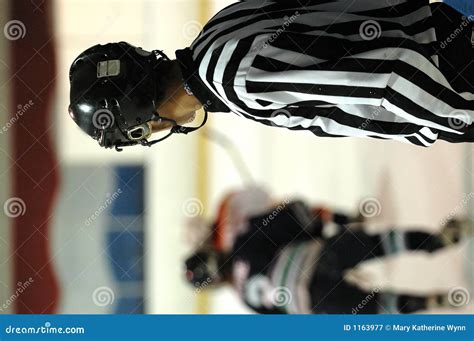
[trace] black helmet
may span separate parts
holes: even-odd
[[[185,261],[186,273],[186,278],[188,282],[194,286],[198,287],[202,286],[206,283],[210,284],[215,276],[216,275],[211,268],[211,264],[214,257],[208,252],[201,250],[192,255]]]
[[[232,257],[228,254],[211,249],[200,249],[186,259],[185,262],[186,280],[195,287],[199,287],[203,289],[209,286],[214,286],[219,284],[229,278],[232,267]]]
[[[70,71],[70,99],[69,114],[82,130],[99,142],[100,146],[107,148],[116,148],[119,152],[121,147],[137,145],[151,146],[175,133],[186,133],[198,129],[178,126],[176,122],[162,117],[156,112],[157,102],[165,95],[157,83],[158,66],[164,61],[170,60],[163,52],[156,50],[149,52],[124,42],[94,46],[81,53],[72,64]],[[172,122],[173,127],[170,133],[164,138],[151,142],[147,141],[152,132],[148,122],[166,120]]]

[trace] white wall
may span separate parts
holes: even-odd
[[[115,162],[126,163],[140,161],[146,163],[147,194],[146,285],[148,293],[146,307],[150,313],[194,313],[194,297],[182,278],[182,260],[187,251],[182,242],[182,222],[181,205],[187,199],[194,196],[196,187],[193,175],[196,136],[175,138],[152,149],[132,148],[120,153],[99,148],[96,142],[84,135],[72,122],[67,113],[69,93],[68,76],[70,64],[79,53],[94,44],[115,41],[126,41],[150,50],[155,48],[164,49],[172,58],[176,49],[189,43],[192,38],[182,29],[186,24],[195,20],[198,10],[194,1],[180,0],[156,1],[136,0],[71,0],[56,2],[59,57],[59,86],[56,119],[58,120],[57,135],[60,151],[60,160],[64,163],[96,162],[101,165]]]
[[[192,291],[184,281],[183,260],[188,251],[183,242],[183,205],[188,199],[196,196],[197,183],[195,178],[197,163],[196,157],[198,137],[195,133],[188,136],[176,136],[147,153],[148,167],[147,179],[149,188],[148,197],[149,210],[147,217],[147,265],[146,269],[148,278],[147,285],[149,300],[147,306],[149,312],[156,313],[195,313],[195,301]],[[174,51],[185,46],[191,42],[191,38],[182,29],[187,25],[194,25],[198,11],[197,1],[171,1],[161,0],[146,4],[146,11],[149,25],[145,25],[146,29],[152,30],[153,34],[147,35],[147,43],[155,48],[163,49],[170,58],[174,58]]]

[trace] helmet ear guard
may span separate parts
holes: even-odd
[[[156,50],[150,52],[124,42],[93,46],[80,54],[72,64],[70,71],[70,99],[69,114],[82,130],[99,142],[99,145],[105,148],[115,148],[119,152],[124,147],[139,145],[150,147],[176,133],[187,133],[197,130],[207,122],[207,111],[203,123],[198,127],[181,127],[173,120],[162,117],[156,112],[157,102],[163,97],[163,92],[157,83],[158,75],[158,67],[165,61],[170,61],[164,52]],[[149,121],[165,120],[171,122],[173,126],[169,134],[163,138],[153,141],[149,141],[152,134],[152,128]]]
[[[127,135],[128,139],[132,141],[136,141],[147,140],[152,134],[152,129],[149,123],[144,123],[140,125],[132,128],[127,131]]]

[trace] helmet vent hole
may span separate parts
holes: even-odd
[[[138,129],[134,130],[131,134],[132,138],[136,139],[140,139],[142,138],[144,134],[143,133],[143,129]]]

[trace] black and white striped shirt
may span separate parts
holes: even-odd
[[[321,0],[269,1],[255,1],[251,0],[234,4],[222,10],[209,21],[191,47],[177,52],[178,60],[187,61],[187,78],[192,72],[199,78],[199,82],[216,102],[218,111],[229,111],[264,124],[284,127],[294,130],[308,130],[319,136],[330,137],[368,137],[396,140],[422,146],[430,146],[438,139],[451,135],[462,142],[464,136],[472,136],[474,113],[474,89],[470,88],[454,90],[438,66],[437,39],[431,18],[431,11],[428,0],[350,0],[328,1]],[[198,84],[190,86],[199,93]],[[474,75],[465,75],[472,80]],[[208,109],[212,111],[212,102]]]

